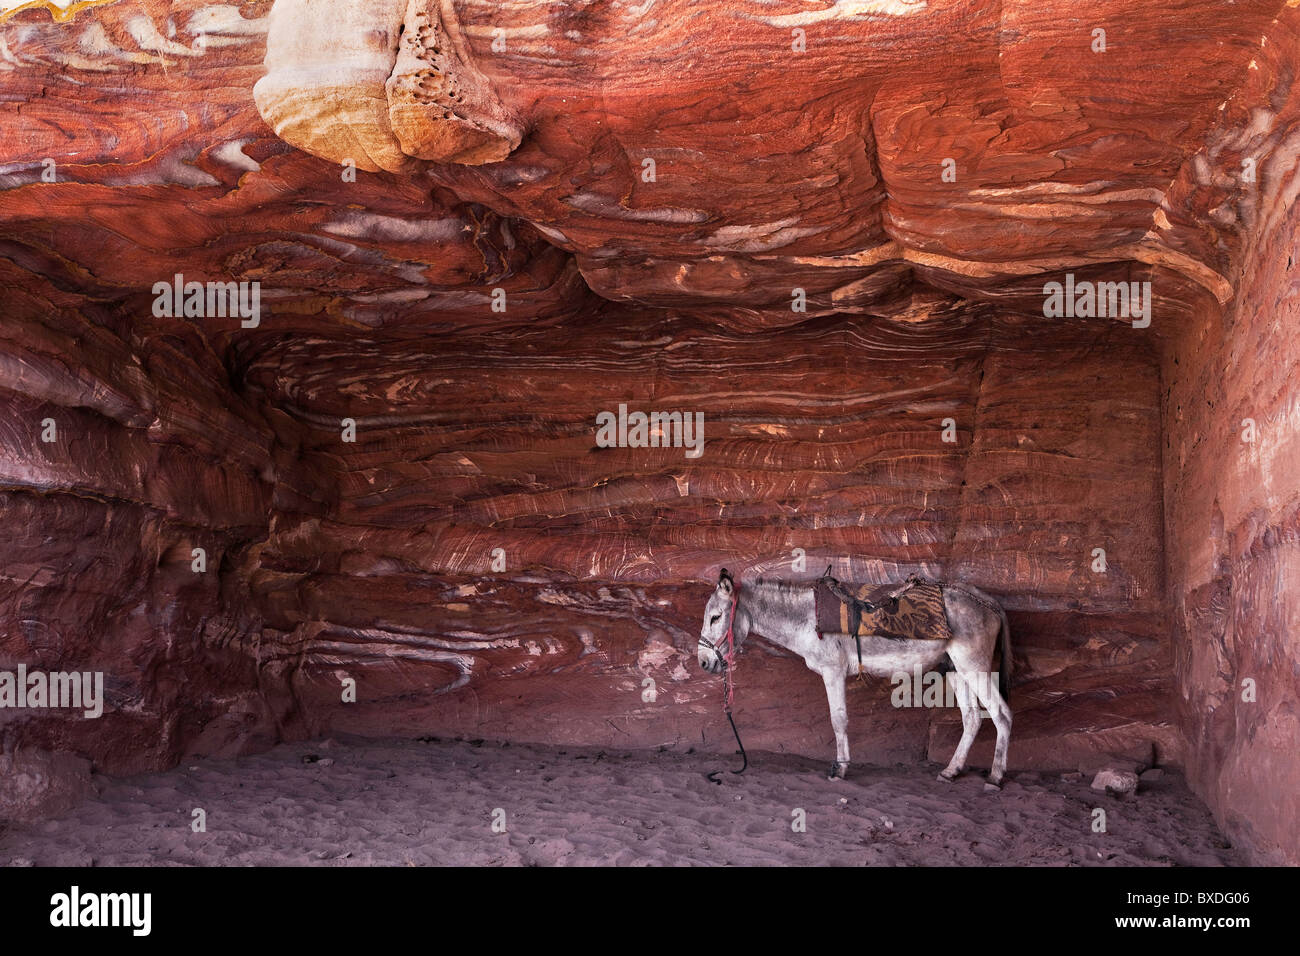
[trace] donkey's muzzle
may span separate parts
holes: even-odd
[[[720,673],[725,669],[725,665],[713,651],[701,651],[698,657],[699,663],[702,669],[712,674]]]

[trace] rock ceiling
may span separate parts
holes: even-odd
[[[297,329],[323,335],[563,322],[609,301],[689,310],[738,327],[771,327],[833,312],[921,320],[974,299],[1041,316],[1044,283],[1069,273],[1111,281],[1152,281],[1156,330],[1229,297],[1241,228],[1256,219],[1257,180],[1284,171],[1279,113],[1293,78],[1285,52],[1297,42],[1283,0],[1224,3],[1116,0],[1085,5],[885,0],[520,2],[284,0],[228,5],[119,0],[57,22],[30,8],[0,24],[4,135],[0,137],[0,219],[6,259],[117,311],[146,309],[152,284],[182,271],[189,278],[259,280],[271,320],[247,340]],[[41,184],[44,159],[53,160],[58,185]],[[805,290],[807,313],[791,311],[794,289]],[[505,289],[506,311],[492,311],[492,290]]]

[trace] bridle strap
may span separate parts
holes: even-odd
[[[728,628],[721,641],[716,645],[704,638],[700,637],[700,642],[713,651],[719,662],[724,665],[724,680],[726,688],[726,695],[724,701],[724,711],[730,713],[734,695],[734,686],[731,675],[735,651],[734,623],[738,604],[738,589],[733,583],[733,591],[729,615]],[[725,647],[725,655],[721,649]]]
[[[738,590],[733,583],[733,590],[727,631],[723,639],[726,647],[724,680],[726,689],[724,709],[727,714],[731,714],[734,697],[734,681],[733,677],[735,650],[734,624],[738,603]]]
[[[747,769],[748,759],[736,727],[732,711],[734,696],[734,662],[736,647],[734,627],[738,604],[738,585],[732,580],[732,596],[727,631],[717,646],[701,636],[701,642],[711,649],[724,666],[724,710],[736,740],[743,761],[741,769],[730,771],[734,774],[741,774]],[[712,773],[707,775],[711,782],[720,783]],[[719,648],[725,648],[725,653]]]

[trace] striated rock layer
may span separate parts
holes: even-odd
[[[1012,767],[1073,767],[1105,753],[1181,764],[1228,832],[1261,858],[1299,862],[1295,699],[1297,460],[1295,356],[1298,7],[1280,0],[1057,3],[926,0],[496,4],[473,0],[261,0],[239,4],[119,0],[77,9],[63,23],[34,8],[0,22],[0,513],[7,534],[0,572],[0,667],[104,672],[105,715],[0,708],[0,816],[36,815],[74,802],[94,771],[127,772],[324,733],[453,734],[610,746],[733,749],[715,679],[699,673],[693,654],[704,599],[722,564],[741,575],[891,581],[912,572],[978,584],[1007,604],[1016,651]],[[755,642],[741,657],[737,716],[749,747],[829,756],[832,739],[820,682],[797,660]],[[849,691],[854,760],[946,759],[958,730],[950,712],[892,707],[885,681]],[[703,449],[600,447],[596,416],[622,407],[703,415]],[[1044,313],[1048,283],[1138,283],[1134,314]],[[159,307],[157,283],[258,283],[257,314]]]
[[[1156,360],[1140,332],[1104,326],[1040,330],[976,309],[958,318],[913,326],[823,320],[763,337],[707,330],[692,320],[611,315],[587,328],[459,337],[450,343],[294,340],[269,350],[245,372],[249,391],[307,427],[302,451],[330,473],[327,511],[277,514],[251,580],[263,621],[262,651],[285,686],[272,694],[309,733],[420,723],[535,739],[633,744],[726,744],[716,680],[700,677],[693,659],[704,599],[721,563],[739,574],[811,579],[831,564],[848,580],[897,580],[912,572],[974,583],[1006,598],[1020,655],[1023,705],[1048,705],[1078,675],[1114,667],[1114,695],[1167,691],[1160,537]],[[741,665],[741,718],[754,745],[818,752],[830,738],[820,682],[795,659],[749,663]],[[703,413],[705,447],[694,460],[685,448],[595,448],[595,415],[619,408]],[[859,700],[858,752],[864,757],[921,752],[927,716],[890,715],[881,730],[889,683]],[[1120,725],[1152,744],[1172,741],[1168,713],[1114,706],[1095,728]],[[361,707],[339,707],[340,680],[361,671],[373,693]],[[1105,573],[1092,572],[1094,547],[1112,555]],[[341,441],[343,419],[356,421],[356,443]],[[644,678],[655,680],[657,700],[643,702]],[[349,355],[346,374],[329,358]]]
[[[1254,111],[1255,135],[1271,134],[1276,144],[1263,168],[1234,301],[1224,313],[1211,312],[1167,344],[1164,356],[1164,473],[1169,585],[1180,717],[1188,739],[1189,773],[1228,832],[1269,861],[1300,862],[1300,763],[1295,754],[1300,735],[1300,435],[1300,266],[1300,89],[1295,86],[1300,21],[1292,15],[1253,77],[1256,97],[1270,106]]]

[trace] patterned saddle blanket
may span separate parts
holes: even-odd
[[[854,636],[872,636],[898,640],[948,640],[952,635],[944,605],[942,585],[913,576],[903,585],[863,585],[855,587],[841,584],[827,573],[815,586],[817,628],[819,635],[830,633]]]

